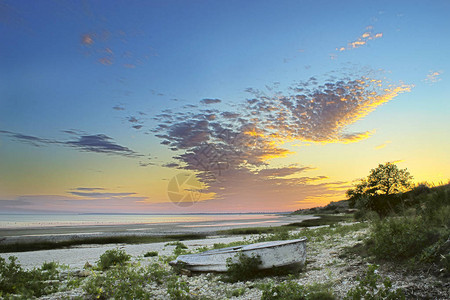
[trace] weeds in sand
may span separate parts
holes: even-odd
[[[291,280],[287,280],[278,285],[269,284],[261,287],[263,292],[261,299],[264,300],[280,300],[284,299],[297,300],[329,300],[336,299],[336,297],[333,293],[330,288],[330,284],[317,284],[306,286],[301,285],[296,282]]]
[[[152,294],[145,287],[149,280],[150,276],[148,269],[121,265],[118,265],[117,267],[109,269],[105,272],[101,274],[93,273],[93,275],[89,277],[83,288],[88,295],[96,298],[97,299],[109,299],[113,297],[116,299],[152,299]]]
[[[109,269],[110,267],[117,266],[122,266],[124,265],[130,260],[131,256],[127,254],[124,250],[116,249],[112,249],[106,251],[102,254],[97,262],[97,267],[98,269],[103,271]]]
[[[344,299],[348,300],[353,299],[353,300],[366,299],[405,299],[404,292],[400,289],[393,290],[391,281],[388,277],[382,278],[377,272],[378,265],[369,265],[369,266],[364,277],[358,277],[359,284],[353,288],[349,291]]]
[[[26,299],[43,296],[57,291],[60,284],[59,275],[58,264],[54,262],[46,262],[39,268],[35,268],[28,271],[23,269],[21,265],[17,263],[17,257],[11,256],[10,255],[8,264],[6,260],[0,257],[0,297]],[[13,295],[20,295],[18,296],[11,296]]]
[[[169,293],[170,299],[177,300],[186,300],[193,299],[193,298],[190,294],[190,290],[188,284],[184,281],[179,279],[179,278],[175,276],[171,278],[170,279],[168,283],[167,291],[168,295]]]
[[[147,252],[142,256],[147,257],[153,257],[158,256],[158,252],[156,251],[149,251]]]
[[[230,258],[227,259],[227,272],[223,278],[226,282],[232,282],[243,281],[256,278],[256,277],[260,276],[260,272],[259,267],[262,262],[260,257],[255,255],[251,256],[248,256],[242,253],[238,253],[234,259]]]

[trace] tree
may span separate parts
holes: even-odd
[[[367,179],[362,179],[360,183],[356,185],[353,189],[348,190],[346,193],[350,201],[350,206],[354,207],[358,199],[363,196],[368,197],[373,197],[379,195],[387,196],[408,190],[411,186],[411,181],[412,177],[405,167],[405,169],[400,169],[393,163],[388,162],[384,164],[379,164],[377,168],[371,170]]]

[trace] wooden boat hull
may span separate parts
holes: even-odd
[[[237,255],[241,253],[247,256],[259,256],[262,262],[259,268],[263,270],[278,267],[284,267],[304,265],[306,260],[306,238],[301,239],[280,241],[265,242],[206,251],[201,253],[195,254],[181,255],[169,264],[173,265],[181,265],[188,270],[196,272],[227,272],[227,259],[231,259],[234,263],[238,260]]]

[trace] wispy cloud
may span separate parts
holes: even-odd
[[[91,152],[110,154],[133,157],[139,155],[131,149],[120,145],[114,142],[112,138],[106,135],[102,134],[98,134],[96,135],[84,135],[77,137],[77,139],[71,141],[61,142],[64,144],[78,149],[82,151]]]
[[[335,49],[339,51],[344,51],[358,48],[367,44],[368,42],[369,41],[377,39],[383,37],[383,33],[375,33],[373,32],[373,28],[372,26],[368,26],[367,28],[366,26],[366,31],[354,41],[350,42],[345,46],[339,47]]]
[[[219,103],[222,101],[219,99],[202,99],[200,102],[203,104],[214,104]]]
[[[104,190],[104,188],[94,187],[77,187],[79,188],[75,188],[74,190],[79,191],[89,191]]]
[[[84,197],[93,198],[114,198],[128,196],[136,195],[136,193],[117,193],[97,192],[82,192],[70,191],[69,193],[73,195]]]
[[[104,134],[99,134],[91,135],[71,130],[63,131],[75,137],[74,139],[65,141],[61,140],[40,138],[36,136],[26,135],[9,131],[0,130],[0,133],[9,137],[14,140],[32,145],[38,147],[49,145],[49,144],[67,146],[86,152],[90,152],[110,154],[131,157],[141,156],[140,154],[124,146],[118,144],[110,137]]]
[[[391,141],[385,141],[384,143],[376,146],[375,147],[376,150],[382,149],[386,147],[387,145],[391,143]]]
[[[441,81],[443,79],[440,77],[443,73],[443,71],[430,71],[427,75],[424,81],[431,84],[434,83]]]
[[[79,195],[73,194],[69,196],[61,195],[32,195],[22,196],[12,199],[0,199],[0,211],[5,212],[67,212],[92,213],[124,212],[137,213],[149,209],[147,202],[148,198],[139,196],[134,193],[103,193],[88,195],[89,193]]]

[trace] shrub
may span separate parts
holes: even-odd
[[[241,287],[230,291],[227,291],[226,294],[227,298],[235,297],[239,297],[245,294],[246,290],[246,288],[245,287]]]
[[[86,282],[83,287],[84,291],[89,295],[94,297],[97,299],[108,299],[112,298],[117,299],[152,299],[152,295],[149,291],[145,289],[145,285],[150,277],[147,269],[143,268],[137,268],[129,266],[118,265],[116,268],[110,269],[104,273],[99,275],[95,273]]]
[[[109,250],[105,251],[105,253],[101,255],[97,264],[99,270],[106,270],[111,267],[119,265],[122,266],[130,260],[131,256],[127,254],[124,250],[114,249]]]
[[[261,300],[274,300],[279,299],[302,300],[329,300],[336,299],[336,297],[330,289],[329,285],[325,284],[317,284],[309,286],[303,286],[296,282],[289,280],[275,286],[270,285],[263,287],[263,292]]]
[[[412,257],[421,253],[424,248],[435,242],[437,238],[435,233],[427,225],[419,215],[418,217],[393,217],[380,221],[374,223],[370,235],[368,243],[369,247],[369,251],[377,257],[385,259],[387,258],[394,259],[398,258],[403,259]]]
[[[29,298],[37,297],[56,292],[60,284],[58,280],[59,278],[59,272],[57,269],[58,265],[54,262],[48,263],[44,263],[41,268],[35,268],[29,271],[24,270],[21,265],[17,263],[17,257],[11,256],[10,255],[8,264],[5,259],[0,257],[0,290],[1,296],[7,296],[13,294],[19,295],[26,299]],[[48,280],[53,280],[52,284],[47,283]]]
[[[231,258],[227,258],[227,271],[225,279],[227,281],[233,282],[247,280],[252,279],[258,277],[260,272],[259,267],[262,262],[260,257],[255,255],[251,256],[248,256],[242,253],[239,253],[234,257],[238,259],[236,261]]]
[[[158,256],[158,252],[156,251],[149,251],[145,253],[144,256],[145,257],[153,257]]]
[[[160,265],[157,263],[153,263],[147,267],[147,271],[146,273],[149,279],[159,284],[162,284],[169,274],[169,272]]]
[[[175,276],[169,280],[168,285],[167,291],[170,297],[170,299],[177,300],[187,300],[192,299],[191,294],[190,296],[190,291],[189,287],[187,283],[183,281],[179,281],[177,277]]]
[[[404,292],[400,289],[392,290],[392,284],[389,278],[382,278],[377,272],[378,265],[369,265],[368,270],[363,278],[358,277],[359,284],[353,288],[349,291],[344,299],[352,299],[356,300],[365,299],[405,299]]]

